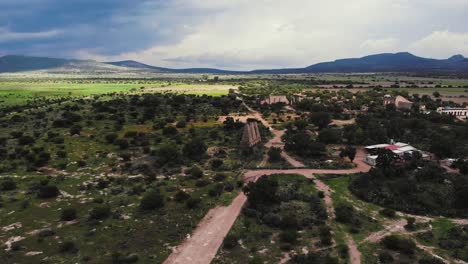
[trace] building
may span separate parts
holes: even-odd
[[[401,110],[411,110],[413,103],[404,97],[399,95],[395,97],[394,97],[390,95],[385,95],[384,98],[384,106],[391,105],[391,104],[395,105],[396,109]]]
[[[256,121],[252,121],[254,122],[247,122],[244,127],[242,138],[240,143],[241,147],[247,148],[252,147],[261,142],[261,135]]]
[[[468,119],[468,107],[464,108],[441,107],[440,106],[437,110],[438,113],[442,114],[446,114],[454,116],[457,118],[464,120]]]
[[[290,103],[290,101],[286,96],[282,95],[283,96],[275,95],[270,95],[265,100],[261,101],[261,104],[270,104],[268,105],[279,103],[283,103],[287,105],[291,104]]]
[[[412,152],[417,152],[421,153],[423,158],[429,158],[429,155],[428,155],[422,151],[417,149],[409,144],[398,142],[399,143],[391,144],[383,144],[373,145],[365,147],[365,148],[368,153],[368,154],[364,159],[363,161],[372,166],[376,166],[376,162],[378,157],[378,151],[381,149],[386,149],[391,151],[397,156],[401,159],[403,159],[406,153],[411,155],[414,153]]]

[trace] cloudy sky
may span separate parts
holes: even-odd
[[[179,68],[188,67],[215,67],[229,69],[245,69],[295,67],[307,66],[314,63],[348,57],[357,57],[375,53],[408,51],[420,56],[439,58],[446,58],[455,54],[468,55],[468,0],[259,0],[58,0],[0,0],[0,55],[19,54],[73,58],[94,59],[102,61],[131,59],[158,66]]]

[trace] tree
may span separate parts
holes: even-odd
[[[80,135],[82,128],[81,126],[77,125],[73,125],[70,129],[70,135]]]
[[[325,112],[313,112],[315,113],[311,113],[308,120],[320,129],[322,129],[328,126],[331,122],[331,117],[329,113]]]
[[[60,220],[63,221],[70,221],[75,220],[77,216],[77,212],[75,208],[66,208],[62,210]]]
[[[269,160],[273,162],[277,162],[281,160],[281,156],[282,150],[279,148],[274,147],[270,148],[268,152]]]
[[[157,191],[150,191],[145,194],[142,199],[140,203],[140,209],[145,210],[143,211],[158,209],[164,207],[165,202],[164,201],[164,196],[163,196]]]
[[[204,141],[200,138],[195,138],[191,140],[186,144],[185,144],[182,151],[184,155],[185,156],[193,160],[200,161],[205,154],[206,154],[207,148],[207,147]]]
[[[351,161],[352,163],[354,160],[357,152],[356,148],[349,146],[348,145],[345,149],[341,149],[340,156],[341,158],[348,157]]]
[[[384,168],[382,169],[390,168],[393,163],[395,162],[397,157],[396,156],[391,150],[385,149],[379,149],[377,152],[378,158],[377,156],[376,162],[376,166],[379,168]]]
[[[174,165],[179,163],[181,159],[181,155],[179,149],[175,146],[168,144],[164,144],[157,150],[156,151],[156,164],[160,166],[168,165],[169,166]]]
[[[164,127],[163,131],[163,135],[168,136],[173,136],[178,134],[178,131],[176,127],[169,125],[171,126],[168,126]]]
[[[111,213],[111,208],[107,205],[97,205],[90,211],[89,216],[90,219],[99,220],[101,220],[105,219],[109,217]]]
[[[341,134],[339,130],[335,129],[327,128],[322,130],[321,130],[317,139],[317,140],[326,144],[328,144],[339,143],[341,138]]]
[[[244,187],[244,192],[248,198],[249,203],[249,207],[256,208],[262,205],[266,205],[274,203],[278,200],[276,193],[278,188],[278,182],[270,177],[262,177],[256,182],[251,182]]]
[[[434,93],[433,91],[433,96],[436,98],[438,98],[442,95],[437,91],[435,91]]]
[[[46,199],[51,198],[57,197],[59,194],[60,193],[58,188],[56,186],[52,185],[41,185],[39,188],[38,195],[37,193],[38,198]]]

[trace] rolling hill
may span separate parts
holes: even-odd
[[[456,55],[449,58],[441,60],[428,58],[422,58],[406,52],[399,53],[387,53],[367,56],[360,58],[343,59],[315,64],[304,68],[276,69],[270,69],[247,71],[233,71],[210,68],[201,68],[173,69],[153,66],[130,60],[114,62],[99,62],[88,60],[65,59],[34,57],[17,55],[12,55],[0,57],[0,72],[43,71],[53,73],[108,73],[131,72],[136,73],[140,72],[159,73],[199,73],[222,74],[285,74],[318,73],[330,72],[330,73],[365,72],[433,72],[467,73],[468,69],[468,59],[460,55]]]

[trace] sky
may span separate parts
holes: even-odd
[[[102,61],[135,60],[156,66],[177,68],[198,67],[211,67],[238,70],[302,67],[324,61],[381,53],[407,51],[422,57],[447,58],[455,54],[468,55],[468,0],[258,0],[65,0],[0,0],[0,56],[14,54],[85,59]]]

